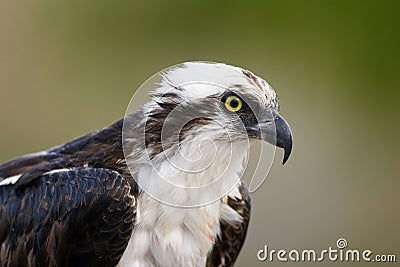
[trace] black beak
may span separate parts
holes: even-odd
[[[283,164],[285,164],[289,157],[291,153],[292,147],[292,135],[291,130],[288,124],[275,109],[271,109],[268,119],[257,124],[246,128],[249,136],[257,138],[265,141],[271,144],[284,149],[284,153]]]

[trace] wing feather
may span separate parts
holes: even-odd
[[[14,185],[0,186],[0,266],[115,266],[118,262],[129,241],[136,213],[136,204],[135,193],[128,181],[116,171],[98,168],[75,168],[75,169],[45,174],[23,187]]]

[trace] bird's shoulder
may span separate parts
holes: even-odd
[[[121,120],[100,131],[95,131],[77,138],[63,145],[54,147],[48,150],[37,153],[30,154],[14,159],[0,165],[0,185],[12,183],[21,186],[25,185],[49,172],[70,168],[82,168],[86,167],[110,169],[118,172],[122,174],[128,174],[127,167],[125,164],[120,164],[124,158],[122,144],[122,127],[123,121]],[[134,185],[133,180],[130,185]]]

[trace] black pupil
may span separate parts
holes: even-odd
[[[236,99],[234,99],[230,101],[230,106],[233,108],[237,108],[239,104],[238,100]]]

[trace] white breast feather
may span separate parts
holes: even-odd
[[[216,236],[220,233],[219,220],[235,223],[241,222],[242,217],[220,199],[204,206],[193,208],[181,208],[164,204],[142,192],[138,200],[138,213],[136,223],[131,238],[118,266],[123,267],[148,267],[205,266],[207,256],[213,247]],[[146,179],[149,187],[156,190],[160,197],[171,197],[176,204],[210,199],[212,195],[219,194],[224,195],[228,192],[223,190],[230,186],[232,197],[238,197],[237,186],[243,171],[243,163],[247,155],[247,143],[237,143],[232,147],[219,147],[217,156],[212,165],[204,171],[193,174],[189,178],[187,174],[181,173],[176,169],[174,174],[167,161],[162,162],[157,167],[161,176],[166,175],[176,183],[181,184],[186,180],[186,186],[206,184],[216,175],[222,175],[216,184],[206,193],[197,195],[174,188],[166,188],[157,183],[157,179],[151,171],[151,166],[144,165],[139,172],[139,179]],[[213,157],[216,155],[207,155],[203,151],[202,158]],[[231,151],[234,156],[228,159],[227,151]],[[187,148],[193,150],[193,144]]]

